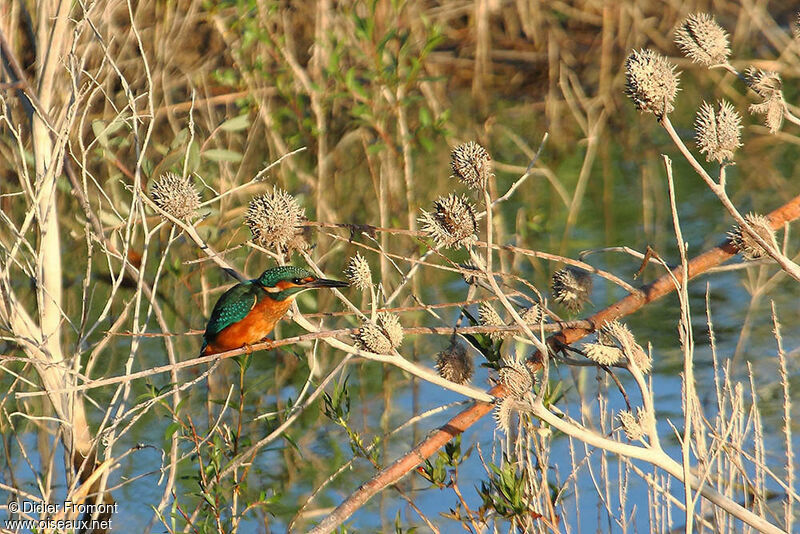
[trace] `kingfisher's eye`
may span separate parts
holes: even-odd
[[[302,284],[302,280],[299,278],[294,278],[292,281],[293,283],[298,285]]]

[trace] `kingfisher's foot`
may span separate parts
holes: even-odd
[[[259,343],[266,343],[268,347],[265,347],[265,350],[269,350],[272,346],[274,342],[273,340],[266,336],[260,340]]]
[[[249,344],[244,344],[243,347],[245,350],[245,354],[249,355],[253,353],[253,349],[251,345]]]

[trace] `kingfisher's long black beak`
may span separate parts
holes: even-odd
[[[303,286],[309,288],[342,288],[347,287],[350,285],[346,282],[328,279],[316,279]]]

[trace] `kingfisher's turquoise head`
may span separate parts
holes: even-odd
[[[311,272],[305,269],[293,266],[280,266],[266,270],[257,278],[252,281],[266,291],[273,300],[282,301],[295,296],[301,292],[309,289],[324,288],[347,287],[347,282],[319,278]]]

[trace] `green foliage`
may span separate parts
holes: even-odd
[[[444,450],[438,451],[434,461],[427,459],[423,465],[417,468],[417,472],[424,478],[430,482],[434,487],[443,488],[449,484],[448,479],[448,469],[455,469],[468,458],[471,452],[472,448],[468,449],[466,453],[462,455],[461,450],[461,436],[460,434],[445,445]]]
[[[351,450],[355,456],[366,459],[376,467],[380,466],[379,460],[381,437],[377,435],[372,438],[368,445],[363,435],[353,428],[350,423],[350,399],[347,385],[348,375],[342,383],[334,382],[334,390],[332,394],[324,393],[324,415],[346,431]]]
[[[503,343],[503,339],[493,340],[488,334],[476,333],[474,334],[464,334],[468,341],[485,357],[486,361],[481,363],[481,366],[496,370],[499,370],[503,365],[501,349]],[[460,309],[469,322],[471,326],[480,326],[479,321],[465,308]]]
[[[529,502],[527,495],[527,484],[525,471],[518,469],[517,465],[506,458],[500,467],[492,463],[488,464],[490,471],[488,481],[482,482],[478,493],[482,500],[482,505],[479,511],[483,517],[491,510],[506,519],[519,518],[530,513]]]

